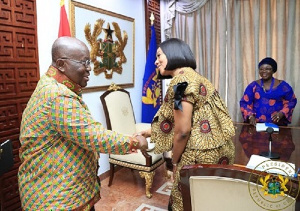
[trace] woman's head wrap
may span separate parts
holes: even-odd
[[[263,59],[259,62],[258,67],[259,69],[260,67],[260,66],[264,64],[268,64],[272,66],[272,69],[274,73],[277,71],[277,63],[274,59],[270,57],[267,57]]]

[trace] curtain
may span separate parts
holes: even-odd
[[[226,94],[226,26],[226,19],[224,18],[226,15],[225,0],[212,1],[206,0],[190,1],[186,0],[184,1],[168,1],[167,14],[173,14],[172,25],[170,37],[180,38],[186,42],[191,48],[195,56],[197,64],[197,71],[211,81],[224,99]],[[168,33],[169,27],[165,31],[167,39],[169,37]],[[170,18],[172,16],[168,15],[166,16]],[[207,30],[201,30],[205,28]],[[168,19],[169,23],[170,19]]]
[[[259,75],[257,70],[257,66],[260,60],[268,56],[272,57],[277,61],[278,69],[274,77],[286,81],[293,87],[296,97],[300,98],[299,70],[300,66],[300,0],[180,0],[176,1],[166,0],[160,3],[164,4],[165,12],[164,26],[165,38],[174,37],[180,38],[189,44],[196,58],[199,73],[208,78],[215,86],[226,103],[230,114],[233,120],[240,123],[242,120],[239,103],[245,88],[251,81],[259,79]],[[300,101],[294,111],[292,125],[300,125]]]
[[[182,13],[191,13],[197,10],[205,4],[208,0],[183,0],[179,1],[173,0],[167,0],[165,1],[160,4],[165,5],[166,5],[167,9],[165,11],[165,36],[166,38],[170,38],[171,36],[171,31],[173,23],[173,19],[174,19],[176,15],[175,11]]]

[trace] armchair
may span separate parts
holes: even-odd
[[[129,93],[126,90],[122,89],[114,84],[112,84],[100,97],[103,107],[106,119],[107,129],[113,130],[127,135],[131,135],[133,134],[151,127],[151,124],[141,123],[136,124],[134,113]],[[152,186],[153,178],[155,174],[155,169],[164,163],[164,159],[162,154],[154,154],[154,144],[149,143],[148,139],[148,149],[144,151],[138,150],[138,152],[136,153],[124,155],[115,155],[111,154],[109,155],[110,171],[110,177],[108,186],[112,185],[114,174],[114,169],[115,165],[129,168],[134,170],[138,170],[141,177],[145,178],[146,188],[146,196],[149,198],[153,197],[150,191]]]

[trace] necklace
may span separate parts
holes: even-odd
[[[270,84],[270,88],[267,92],[264,86],[264,83],[262,78],[261,80],[261,86],[263,89],[265,93],[269,93],[272,89],[275,81],[274,77],[272,77],[271,86]]]

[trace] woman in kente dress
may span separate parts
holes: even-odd
[[[254,81],[247,86],[245,90],[244,94],[240,101],[240,108],[245,122],[249,122],[250,124],[254,125],[258,122],[263,123],[274,123],[280,126],[285,126],[291,123],[293,111],[297,103],[297,99],[295,95],[291,86],[285,81],[274,78],[273,75],[277,70],[277,64],[275,60],[269,57],[266,57],[259,62],[258,66],[259,72],[261,79]]]
[[[157,51],[155,64],[159,70],[159,77],[163,79],[172,77],[162,105],[159,110],[153,118],[151,130],[141,132],[146,137],[151,137],[151,141],[155,143],[155,152],[158,153],[172,151],[173,176],[174,181],[170,199],[169,210],[183,210],[182,197],[178,187],[178,182],[180,178],[179,170],[185,165],[200,164],[233,164],[235,149],[231,139],[235,132],[234,126],[224,103],[210,81],[195,71],[196,67],[196,62],[189,46],[181,40],[175,38],[171,38],[161,43]]]

